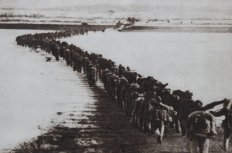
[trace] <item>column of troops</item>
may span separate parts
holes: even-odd
[[[74,35],[86,34],[87,30],[79,30],[75,31],[64,31],[47,33],[29,34],[17,37],[16,41],[18,45],[35,49],[39,48],[54,56],[58,62],[61,58],[65,60],[66,64],[72,67],[74,71],[85,74],[89,83],[90,87],[94,87],[99,78],[103,84],[106,91],[114,100],[130,119],[131,124],[132,124],[140,130],[144,132],[149,132],[157,135],[157,142],[161,143],[164,135],[164,132],[174,128],[176,132],[180,133],[184,136],[187,135],[192,140],[203,139],[207,147],[209,137],[216,135],[217,133],[215,126],[215,116],[220,116],[224,115],[227,118],[223,121],[224,133],[224,149],[228,150],[228,138],[230,135],[230,129],[232,132],[232,118],[230,114],[231,108],[231,104],[230,100],[226,99],[219,101],[212,102],[205,106],[204,107],[201,101],[192,99],[193,94],[189,91],[176,90],[172,91],[166,87],[169,85],[161,82],[150,76],[146,77],[122,65],[117,65],[112,60],[104,58],[101,54],[90,53],[72,44],[70,45],[65,42],[57,41],[56,39],[67,37]],[[222,103],[224,106],[222,110],[206,112],[208,110],[213,108]],[[199,144],[200,153],[206,147],[200,144]]]

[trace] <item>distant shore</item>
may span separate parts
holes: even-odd
[[[132,31],[148,31],[167,32],[197,32],[218,33],[232,33],[232,26],[227,26],[207,25],[133,25],[124,28],[119,31],[123,31],[127,32]],[[80,29],[97,30],[95,31],[103,30],[108,28],[112,28],[115,26],[112,24],[88,24],[86,25],[80,24],[52,23],[16,23],[4,22],[0,22],[0,29],[25,29],[46,30],[82,30]]]
[[[97,30],[95,31],[103,30],[107,28],[109,28],[114,27],[111,25],[101,24],[97,25],[97,24],[92,25],[94,24],[88,25],[90,24],[85,25],[79,24],[62,24],[42,23],[2,23],[4,22],[0,23],[0,29],[27,29],[44,30],[78,30],[84,29],[93,30]]]
[[[123,31],[149,31],[166,32],[199,32],[216,33],[231,33],[232,31],[232,26],[225,26],[207,25],[156,25],[152,26],[134,25],[136,26],[131,26],[122,30]]]

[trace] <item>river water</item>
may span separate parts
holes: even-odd
[[[92,52],[101,53],[104,57],[109,58],[116,62],[118,64],[123,64],[124,66],[128,66],[145,76],[153,76],[157,79],[165,83],[169,83],[169,88],[174,89],[189,90],[193,92],[194,99],[199,99],[206,103],[216,100],[220,100],[223,98],[232,98],[232,92],[232,33],[202,33],[174,32],[169,33],[152,31],[142,32],[119,32],[112,30],[108,30],[105,32],[90,32],[86,35],[63,39],[63,40],[76,45],[88,51]]]
[[[75,110],[76,114],[81,113],[88,103],[93,103],[92,91],[86,86],[72,69],[66,65],[63,61],[55,62],[54,59],[50,62],[45,62],[48,55],[43,52],[36,53],[28,48],[17,46],[15,40],[16,37],[27,33],[44,32],[47,31],[19,30],[0,30],[0,47],[1,45],[0,54],[0,86],[1,84],[0,92],[0,118],[1,122],[0,127],[0,152],[12,148],[23,142],[43,133],[48,129],[62,122],[65,116],[65,113]],[[58,117],[57,112],[63,112],[63,114]]]

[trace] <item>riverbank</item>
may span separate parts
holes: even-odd
[[[124,31],[128,32],[135,31],[145,31],[162,32],[184,32],[201,33],[232,33],[232,26],[216,25],[155,25],[151,26],[141,25],[131,25],[133,26],[129,26],[122,29],[119,31]]]
[[[0,29],[23,29],[40,30],[82,30],[82,29],[94,31],[94,30],[97,31],[106,30],[104,29],[109,28],[113,27],[113,25],[101,24],[68,24],[64,24],[40,23],[14,23],[0,22]]]

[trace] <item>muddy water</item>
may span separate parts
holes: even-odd
[[[0,47],[1,45],[0,54],[0,82],[1,86],[0,91],[0,118],[1,122],[0,127],[0,153],[5,149],[13,147],[17,144],[43,133],[48,129],[62,122],[65,118],[64,112],[67,112],[71,110],[78,114],[82,112],[88,103],[93,103],[94,99],[92,96],[92,91],[87,88],[88,84],[83,84],[81,79],[77,75],[77,73],[73,72],[71,68],[67,67],[63,61],[57,62],[53,60],[50,62],[45,62],[46,58],[48,55],[38,50],[37,53],[28,48],[17,46],[15,42],[16,36],[28,33],[34,33],[39,31],[25,30],[0,30]],[[57,112],[61,112],[61,115],[57,115]]]
[[[182,32],[178,33],[152,32],[120,32],[109,30],[104,33],[100,32],[95,33],[91,32],[87,35],[63,39],[68,42],[80,46],[80,47],[89,51],[103,54],[104,57],[109,58],[119,63],[130,67],[145,76],[150,75],[161,81],[169,83],[169,88],[174,89],[188,90],[192,91],[194,95],[194,99],[199,99],[206,103],[225,98],[232,98],[232,71],[231,67],[232,63],[232,50],[231,52],[232,44],[232,33],[186,33]]]

